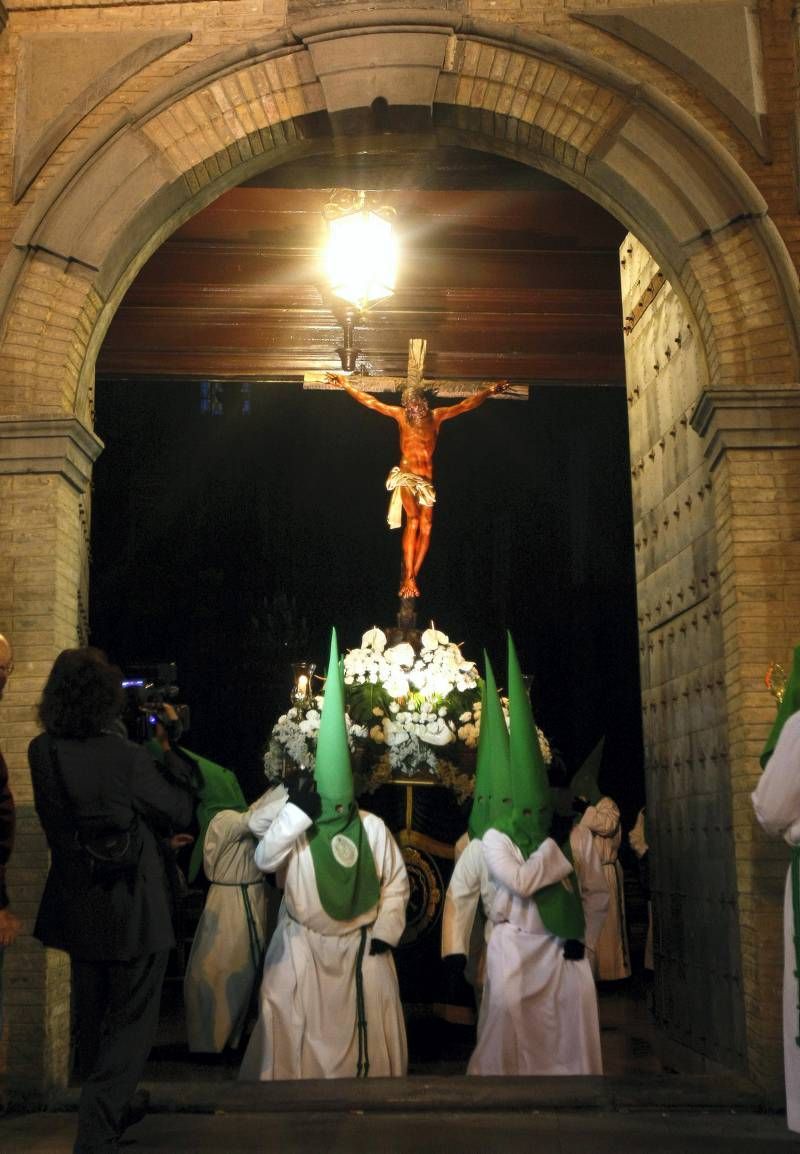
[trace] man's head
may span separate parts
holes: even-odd
[[[404,391],[402,398],[403,407],[406,413],[407,418],[413,423],[419,422],[425,419],[430,413],[430,407],[427,395],[422,389],[408,389]]]
[[[4,635],[0,634],[0,699],[2,699],[3,693],[8,679],[13,669],[13,651],[10,643]]]

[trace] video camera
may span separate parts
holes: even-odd
[[[126,704],[123,715],[130,739],[135,742],[142,743],[155,736],[158,723],[169,727],[164,704],[170,704],[175,711],[182,731],[190,729],[190,712],[188,704],[178,702],[180,691],[177,683],[177,667],[175,662],[158,662],[149,664],[137,664],[128,666],[122,684],[126,697]]]

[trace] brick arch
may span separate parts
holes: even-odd
[[[258,171],[326,146],[345,133],[364,132],[364,111],[377,96],[408,111],[410,123],[448,140],[513,157],[559,177],[598,201],[627,225],[655,255],[700,326],[710,383],[728,388],[754,378],[766,386],[797,378],[800,314],[794,270],[759,192],[714,138],[650,86],[635,85],[617,70],[554,40],[440,12],[342,14],[295,25],[270,38],[223,53],[184,73],[120,116],[40,196],[14,239],[14,247],[0,280],[0,381],[5,412],[86,416],[96,354],[117,305],[141,264],[173,229],[225,190]]]
[[[450,13],[343,14],[292,26],[281,33],[225,52],[180,74],[109,124],[39,195],[0,270],[0,434],[9,437],[8,469],[0,452],[0,512],[12,541],[15,518],[25,522],[21,541],[13,540],[13,612],[19,615],[16,651],[25,656],[29,676],[18,684],[18,704],[32,706],[37,677],[43,677],[53,653],[82,636],[86,615],[90,467],[101,447],[89,429],[95,358],[116,307],[145,260],[178,225],[226,190],[259,171],[369,131],[369,107],[378,96],[402,111],[403,128],[533,164],[591,196],[624,222],[651,253],[690,313],[704,351],[692,427],[701,436],[678,441],[677,430],[686,424],[691,397],[679,397],[664,381],[641,380],[642,393],[661,389],[688,411],[677,414],[674,430],[629,423],[641,443],[642,463],[634,490],[654,490],[641,522],[660,526],[657,555],[651,531],[645,544],[680,596],[694,588],[698,566],[718,635],[712,683],[719,690],[720,743],[725,748],[724,789],[735,789],[730,852],[744,917],[731,912],[729,937],[740,936],[747,965],[735,1011],[747,1016],[747,1067],[766,1084],[779,1068],[778,1021],[764,1027],[762,1010],[779,980],[777,903],[768,903],[761,876],[773,877],[772,861],[763,870],[753,842],[748,794],[767,712],[757,683],[798,618],[796,586],[783,591],[788,565],[781,540],[761,521],[779,500],[749,506],[742,495],[780,496],[789,518],[800,441],[800,401],[790,383],[797,380],[799,312],[796,274],[762,197],[717,141],[650,86],[635,86],[621,72],[545,37],[524,34]],[[63,961],[29,951],[23,957],[48,1009],[31,1027],[27,1005],[17,1027],[40,1061],[35,1073],[10,1070],[16,1084],[33,1077],[39,1090],[66,1077],[68,977]],[[695,506],[708,510],[691,540],[685,538],[691,449],[695,469]],[[684,580],[663,547],[671,532],[678,542],[673,556],[691,567]],[[19,768],[30,721],[19,721],[15,757]],[[655,419],[674,420],[657,402],[636,407]],[[33,851],[40,873],[47,867],[41,838]],[[649,571],[643,571],[644,609],[650,617]],[[21,773],[18,799],[31,799]]]

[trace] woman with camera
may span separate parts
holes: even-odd
[[[64,650],[56,660],[43,691],[38,715],[45,731],[30,743],[29,754],[35,805],[51,851],[51,864],[33,934],[46,946],[66,951],[71,956],[79,1073],[82,1083],[75,1154],[97,1154],[118,1149],[119,1136],[143,1113],[134,1105],[134,1094],[157,1028],[160,994],[169,951],[175,943],[164,863],[152,827],[185,828],[193,818],[193,798],[190,788],[168,782],[144,749],[128,741],[118,723],[123,697],[120,674],[96,648]]]

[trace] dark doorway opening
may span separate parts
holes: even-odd
[[[123,666],[156,659],[176,661],[182,698],[191,706],[192,726],[186,745],[236,770],[251,799],[264,789],[262,754],[272,725],[288,704],[291,659],[302,655],[324,662],[330,626],[336,624],[345,647],[357,646],[366,628],[393,623],[399,542],[385,525],[384,467],[394,451],[394,430],[334,392],[304,392],[298,384],[141,380],[99,381],[96,428],[107,446],[97,466],[93,509],[92,640]],[[496,403],[444,428],[437,452],[439,507],[420,606],[422,624],[432,619],[480,663],[484,646],[498,669],[503,669],[506,627],[513,632],[524,666],[533,674],[532,698],[537,721],[572,770],[603,733],[607,737],[603,786],[618,802],[629,827],[642,798],[642,777],[625,396],[620,389],[545,386],[533,389],[529,401]],[[409,1031],[412,1067],[447,1069],[464,1062],[474,1036],[468,1027],[445,1024],[416,995]],[[180,962],[175,963],[167,992],[168,1056],[180,1032]],[[431,1004],[436,1000],[435,949],[428,940],[409,980],[417,991],[420,965],[431,969]],[[631,917],[634,939],[642,917],[634,887]],[[203,900],[201,891],[187,915],[187,937]]]
[[[393,427],[352,405],[338,392],[305,392],[294,384],[220,384],[216,416],[206,410],[203,381],[126,380],[98,382],[96,422],[106,448],[96,467],[93,509],[91,639],[122,665],[159,658],[177,661],[181,692],[192,708],[192,740],[198,750],[238,770],[252,795],[262,781],[261,757],[272,723],[288,704],[291,660],[306,656],[323,664],[330,627],[336,625],[346,647],[357,646],[365,629],[394,623],[399,538],[386,529],[385,471],[395,452]],[[437,451],[438,509],[419,610],[423,627],[432,619],[478,663],[485,646],[497,670],[503,667],[506,628],[512,631],[525,668],[533,674],[533,702],[537,721],[570,766],[575,768],[600,736],[606,734],[604,785],[629,816],[641,799],[642,772],[625,396],[621,389],[536,387],[527,402],[494,403],[444,428]]]

